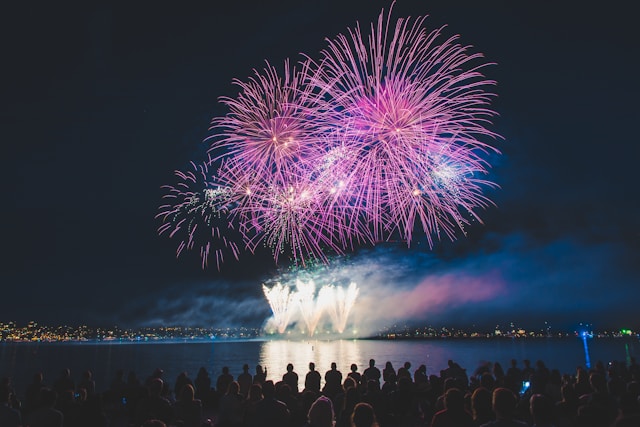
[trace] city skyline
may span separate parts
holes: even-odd
[[[311,269],[291,268],[284,259],[277,266],[266,248],[204,270],[195,251],[175,257],[175,241],[157,235],[161,185],[172,184],[174,169],[185,170],[193,158],[204,158],[210,119],[228,112],[217,98],[236,94],[232,78],[246,79],[267,60],[273,64],[299,60],[298,52],[315,54],[326,46],[325,39],[375,20],[392,2],[284,2],[271,6],[252,1],[220,6],[141,7],[91,6],[75,9],[58,5],[35,10],[12,4],[4,31],[13,35],[3,79],[7,83],[0,121],[6,148],[7,205],[2,211],[7,253],[3,261],[0,321],[148,325],[197,324],[262,325],[271,313],[261,285],[294,280],[297,273],[332,285],[354,280],[360,288],[360,306],[354,307],[354,322],[374,328],[406,319],[443,325],[449,319],[491,325],[504,318],[537,324],[545,319],[564,328],[584,321],[600,327],[637,327],[640,269],[639,199],[634,171],[639,152],[635,134],[638,57],[630,54],[639,35],[626,6],[602,8],[572,2],[557,6],[502,2],[491,4],[397,1],[392,12],[395,18],[429,15],[424,24],[429,31],[447,24],[444,33],[455,35],[494,65],[486,69],[487,77],[497,81],[493,106],[499,114],[490,128],[505,139],[494,142],[502,154],[493,158],[489,178],[502,187],[488,192],[495,205],[482,212],[483,224],[474,224],[452,242],[443,240],[430,249],[426,240],[415,239],[409,249],[401,242],[388,242],[373,248],[366,246]]]

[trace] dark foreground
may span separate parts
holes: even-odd
[[[453,361],[449,361],[448,367],[437,374],[427,375],[425,366],[414,367],[408,362],[396,370],[389,362],[380,370],[373,359],[362,373],[352,364],[350,372],[342,374],[334,365],[322,375],[310,364],[308,373],[298,376],[291,365],[283,369],[282,381],[267,380],[267,373],[258,365],[252,375],[247,364],[236,378],[226,370],[213,381],[204,366],[193,379],[182,373],[171,383],[160,368],[141,381],[134,372],[119,371],[105,390],[97,390],[90,371],[86,371],[76,380],[66,368],[50,385],[36,372],[24,396],[15,396],[11,379],[4,378],[0,390],[0,427],[25,426],[94,427],[173,426],[190,427],[213,426],[228,427],[376,426],[386,427],[441,426],[490,426],[494,425],[579,427],[640,426],[640,367],[633,358],[628,363],[612,362],[606,365],[599,361],[593,369],[577,368],[576,372],[561,374],[557,369],[548,369],[542,361],[520,365],[514,359],[507,370],[498,363],[486,363],[471,373]]]

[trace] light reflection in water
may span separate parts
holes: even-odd
[[[589,351],[588,342],[589,335],[587,333],[583,333],[582,336],[583,343],[585,356],[585,365],[587,369],[590,369],[591,367],[590,355]]]
[[[351,363],[362,363],[363,357],[360,350],[359,342],[354,340],[322,341],[315,340],[303,341],[294,341],[274,340],[263,343],[260,353],[260,364],[269,369],[268,378],[277,381],[284,372],[284,367],[291,362],[299,376],[299,386],[303,388],[305,375],[308,371],[309,362],[314,362],[322,377],[322,383],[324,383],[324,374],[329,368],[332,362],[337,362],[338,370],[342,371],[343,379],[350,372],[349,367]],[[367,367],[359,364],[357,371],[361,372]]]

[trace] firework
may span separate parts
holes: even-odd
[[[279,73],[269,62],[261,72],[254,70],[255,76],[244,82],[237,79],[233,81],[241,90],[236,98],[223,97],[219,100],[231,110],[223,117],[213,119],[211,128],[212,134],[210,151],[215,158],[224,157],[232,157],[235,161],[232,165],[265,179],[279,181],[306,170],[305,166],[317,156],[322,150],[319,144],[322,136],[322,115],[315,109],[317,96],[313,92],[314,87],[307,84],[310,79],[308,62],[301,65],[299,70],[291,66],[285,61],[283,73]]]
[[[272,310],[277,329],[280,334],[284,333],[289,323],[292,312],[292,304],[296,298],[295,292],[292,292],[288,286],[284,286],[277,282],[273,287],[269,288],[263,284],[263,290],[264,294],[267,299]]]
[[[394,27],[382,12],[376,25],[372,24],[369,37],[365,38],[359,26],[329,41],[314,75],[315,83],[327,97],[323,109],[333,111],[334,126],[344,129],[351,150],[358,153],[357,160],[351,165],[360,185],[352,190],[355,206],[366,208],[362,212],[372,226],[375,241],[387,239],[395,231],[410,244],[415,223],[419,222],[430,243],[432,234],[439,237],[442,232],[454,239],[456,228],[463,228],[469,217],[479,219],[474,213],[475,208],[486,207],[488,200],[481,195],[482,186],[491,184],[476,177],[488,173],[482,157],[491,148],[477,138],[497,136],[485,127],[494,112],[488,106],[493,95],[482,89],[495,83],[483,77],[481,55],[468,53],[469,48],[458,44],[455,36],[440,42],[442,29],[426,32],[423,17],[415,20],[399,19]],[[444,159],[456,172],[455,192],[443,187],[438,175],[440,165],[436,159]]]
[[[366,36],[359,25],[329,40],[318,62],[308,57],[293,68],[286,60],[281,72],[269,63],[246,81],[234,80],[239,95],[219,99],[230,110],[225,116],[212,119],[208,165],[214,173],[178,173],[179,185],[166,188],[173,203],[161,207],[162,233],[185,236],[177,251],[200,247],[204,267],[210,252],[215,252],[218,267],[227,248],[237,258],[238,246],[224,237],[229,230],[239,233],[243,248],[253,252],[260,246],[268,247],[276,262],[285,255],[295,264],[304,265],[311,260],[328,261],[328,254],[342,254],[357,247],[397,238],[410,245],[416,231],[421,229],[430,246],[444,236],[452,240],[472,221],[482,222],[477,212],[492,205],[482,190],[496,186],[484,178],[490,166],[485,157],[497,150],[483,140],[499,137],[487,127],[495,114],[489,105],[494,95],[489,89],[496,83],[481,73],[488,64],[468,46],[460,44],[457,36],[444,38],[442,28],[427,32],[424,18],[393,20],[383,11]],[[209,242],[199,240],[205,235]]]
[[[352,282],[345,290],[343,287],[326,286],[322,289],[326,289],[325,293],[328,295],[325,298],[327,310],[332,320],[333,326],[335,331],[341,334],[344,332],[349,315],[354,305],[359,292],[356,284]]]
[[[263,284],[263,291],[273,313],[273,320],[279,333],[283,334],[291,322],[301,319],[305,327],[304,333],[310,337],[314,336],[325,313],[329,316],[334,332],[340,334],[344,333],[349,316],[357,298],[359,290],[356,284],[352,282],[347,288],[330,284],[323,285],[316,293],[317,287],[315,282],[312,278],[306,281],[295,279],[295,291],[288,285],[277,282],[270,287]]]
[[[237,244],[230,237],[233,233],[233,225],[229,220],[228,215],[231,208],[230,201],[230,189],[220,185],[216,185],[211,178],[206,164],[195,165],[192,161],[190,171],[174,171],[178,181],[174,186],[162,186],[166,192],[163,196],[167,203],[160,206],[156,218],[163,220],[158,230],[159,234],[166,234],[171,238],[176,238],[180,239],[176,252],[176,256],[180,256],[183,251],[198,248],[204,269],[207,265],[210,254],[214,252],[217,268],[224,260],[225,254],[229,254],[237,260],[239,252]]]
[[[307,333],[310,337],[315,334],[317,326],[322,315],[323,314],[325,302],[320,298],[316,298],[315,292],[316,286],[313,280],[310,280],[306,283],[299,280],[296,281],[298,302],[300,308],[300,312],[307,328]]]

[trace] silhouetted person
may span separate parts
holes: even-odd
[[[520,392],[522,381],[523,381],[522,372],[517,366],[517,359],[511,359],[511,365],[508,369],[506,373],[505,380],[505,387],[511,389],[514,393],[518,394]]]
[[[378,427],[377,419],[374,411],[371,405],[367,403],[361,402],[356,405],[351,415],[351,427]]]
[[[414,373],[414,382],[419,390],[423,390],[427,388],[428,386],[428,378],[426,368],[427,367],[423,364],[418,367]]]
[[[476,427],[480,426],[495,419],[492,409],[492,392],[483,387],[478,387],[473,392],[471,398],[471,405],[473,422]]]
[[[148,378],[146,379],[144,384],[146,387],[150,387],[155,380],[156,379],[160,379],[164,382],[163,376],[164,372],[162,368],[156,368]]]
[[[369,363],[369,367],[364,370],[363,375],[366,379],[366,381],[363,380],[364,384],[370,380],[374,380],[380,383],[381,373],[379,369],[375,366],[375,360],[370,358]]]
[[[336,427],[350,427],[351,421],[351,417],[356,405],[360,402],[360,397],[354,380],[354,384],[346,388],[345,387],[345,391],[340,413],[339,417],[336,423]]]
[[[8,387],[4,386],[0,388],[0,426],[5,427],[19,427],[22,423],[22,419],[20,411],[16,409],[11,406],[11,399],[12,393]]]
[[[473,420],[471,415],[465,411],[464,404],[464,395],[458,388],[452,388],[446,391],[444,398],[444,409],[438,412],[434,415],[431,423],[431,427],[447,427],[451,426],[462,427],[473,427]]]
[[[148,389],[142,385],[134,371],[129,371],[127,378],[124,394],[124,401],[125,411],[130,418],[133,419],[138,401],[144,396],[148,395]]]
[[[398,425],[407,426],[416,424],[420,415],[419,403],[413,392],[413,384],[410,379],[406,377],[401,377],[397,383],[397,388],[389,396],[389,412],[393,415],[392,425]]]
[[[493,411],[497,419],[482,425],[484,427],[527,427],[527,424],[521,421],[514,419],[517,403],[517,397],[512,391],[506,388],[497,388],[493,391],[492,402]]]
[[[452,360],[447,360],[448,367],[440,373],[443,380],[450,378],[452,378],[457,386],[463,389],[465,389],[468,385],[469,380],[465,369],[464,369],[457,363]]]
[[[162,378],[155,378],[150,381],[150,385],[147,387],[148,391],[148,395],[140,400],[136,408],[135,418],[137,423],[140,424],[147,420],[153,419],[157,419],[167,423],[171,422],[173,415],[173,408],[168,400],[162,396],[162,391],[164,386]]]
[[[85,370],[82,374],[81,380],[79,382],[77,386],[78,389],[85,389],[88,396],[89,395],[93,395],[95,392],[95,382],[93,379],[91,370]]]
[[[182,388],[177,400],[173,406],[175,420],[180,423],[181,427],[201,427],[202,413],[202,404],[200,400],[195,398],[195,392],[194,387],[190,384],[185,384]]]
[[[40,405],[40,390],[46,387],[43,378],[43,374],[40,372],[36,372],[33,376],[32,382],[28,386],[26,390],[25,397],[25,412],[31,412],[37,409]]]
[[[497,387],[504,387],[505,385],[505,378],[506,376],[502,367],[500,363],[496,362],[493,365],[492,373],[495,380],[495,383]]]
[[[153,372],[145,381],[144,385],[148,388],[154,383],[156,378],[162,380],[163,388],[161,395],[165,397],[169,396],[170,389],[168,381],[163,377],[164,373],[163,369],[157,367]]]
[[[598,372],[592,372],[589,377],[592,392],[584,395],[580,396],[580,401],[582,405],[578,407],[578,422],[586,423],[588,421],[600,425],[610,425],[616,418],[618,414],[618,405],[616,401],[608,392],[606,378]]]
[[[125,396],[126,382],[124,379],[124,370],[119,369],[115,372],[114,377],[110,383],[108,392],[105,397],[105,400],[111,403],[116,402],[121,402],[121,399]]]
[[[246,398],[248,396],[249,390],[253,382],[253,378],[249,371],[249,365],[244,363],[242,370],[244,371],[238,375],[237,381],[239,385],[240,389],[240,393]]]
[[[63,427],[64,418],[62,413],[54,408],[58,394],[53,390],[46,388],[42,388],[40,391],[40,398],[41,406],[29,415],[27,425],[30,427]]]
[[[244,398],[239,392],[240,387],[237,381],[233,381],[229,384],[227,392],[220,398],[219,408],[218,427],[237,427],[241,426],[243,419],[242,405]]]
[[[298,394],[298,374],[294,370],[293,364],[289,363],[286,368],[287,372],[283,376],[282,381],[288,385],[294,394]]]
[[[347,376],[353,378],[356,383],[356,385],[360,385],[361,384],[362,376],[357,370],[358,369],[356,364],[351,364],[350,369],[350,371]]]
[[[565,383],[561,388],[562,401],[556,403],[556,413],[561,425],[569,425],[573,424],[573,421],[577,414],[577,410],[579,405],[579,401],[572,383]]]
[[[354,379],[348,376],[344,381],[342,385],[342,389],[331,399],[334,407],[335,415],[337,422],[344,421],[346,420],[342,420],[342,412],[344,408],[345,401],[347,392],[351,389],[358,387]],[[349,409],[352,410],[353,408]],[[355,401],[354,406],[356,402]]]
[[[53,389],[56,393],[61,394],[68,390],[75,391],[75,383],[71,377],[70,369],[66,368],[61,370],[60,375],[55,381],[53,385]]]
[[[325,385],[323,389],[323,394],[332,399],[339,393],[342,391],[342,373],[338,370],[335,362],[331,362],[331,369],[325,373]]]
[[[3,377],[0,383],[0,391],[6,391],[9,396],[8,402],[10,407],[17,410],[22,410],[22,403],[17,397],[12,381],[10,377]]]
[[[406,361],[402,367],[398,369],[397,378],[408,377],[411,381],[411,374],[410,370],[411,366],[411,362]]]
[[[248,397],[245,402],[244,411],[244,426],[251,426],[256,425],[255,418],[256,408],[259,402],[263,399],[262,390],[262,386],[259,384],[252,384],[249,390]]]
[[[83,405],[86,399],[86,392],[81,388],[76,398],[73,391],[68,390],[63,393],[58,395],[55,406],[56,409],[62,412],[65,426],[71,426],[76,427],[80,425],[81,411]]]
[[[555,417],[554,410],[555,409],[553,401],[547,396],[540,394],[534,394],[529,401],[531,414],[533,422],[533,427],[554,427],[554,421]]]
[[[333,427],[335,416],[332,403],[330,399],[324,396],[320,396],[311,406],[307,415],[309,427]]]
[[[262,385],[266,380],[267,373],[267,369],[262,367],[261,365],[256,365],[255,372],[253,379],[254,384],[256,383]]]
[[[535,371],[531,364],[530,360],[526,359],[523,362],[524,366],[521,372],[522,374],[522,381],[530,381],[531,377],[531,375],[533,375]]]
[[[230,383],[234,380],[233,376],[229,372],[229,368],[225,366],[222,369],[222,373],[218,376],[216,384],[216,389],[219,395],[222,395],[226,393],[228,389]]]
[[[194,382],[195,392],[195,398],[200,400],[204,403],[208,398],[211,391],[211,379],[208,372],[205,367],[201,367],[198,372],[196,378]]]
[[[175,385],[174,388],[174,394],[177,399],[181,394],[183,388],[187,385],[193,385],[192,381],[189,377],[186,371],[184,371],[179,373],[176,379]]]
[[[494,377],[489,373],[488,372],[484,372],[480,377],[480,383],[479,381],[480,386],[492,391],[496,388],[496,385]]]
[[[550,371],[548,380],[546,384],[544,394],[550,397],[554,404],[562,399],[561,391],[562,381],[562,377],[559,370],[555,369],[550,370]]]
[[[309,371],[305,377],[305,388],[303,389],[316,393],[320,393],[321,378],[321,374],[315,370],[315,365],[312,361],[309,364]]]
[[[290,415],[289,411],[284,403],[275,399],[275,387],[273,381],[264,381],[262,387],[263,399],[256,404],[254,416],[250,425],[252,427],[267,427],[284,426],[288,423]]]
[[[370,404],[373,408],[376,414],[377,419],[378,419],[382,425],[386,420],[385,418],[387,414],[387,401],[385,397],[382,393],[380,389],[379,381],[373,379],[368,381],[366,387],[366,391],[362,399],[363,402]]]
[[[384,383],[396,383],[397,379],[397,375],[395,370],[391,362],[387,361],[384,368],[382,374]]]
[[[77,426],[107,427],[108,421],[104,408],[102,396],[103,395],[94,393],[90,395],[84,394],[84,388],[80,388],[81,399],[78,414],[78,419]],[[65,427],[73,425],[71,424],[67,424],[65,414]]]
[[[286,405],[290,413],[290,424],[293,426],[298,426],[303,424],[305,420],[304,413],[301,412],[298,400],[298,395],[293,393],[289,385],[282,381],[275,384],[275,392],[276,400],[280,401]]]
[[[544,362],[540,360],[536,360],[536,367],[534,372],[531,376],[531,388],[533,394],[541,394],[545,393],[546,386],[549,380],[550,373],[549,369],[545,366]]]

